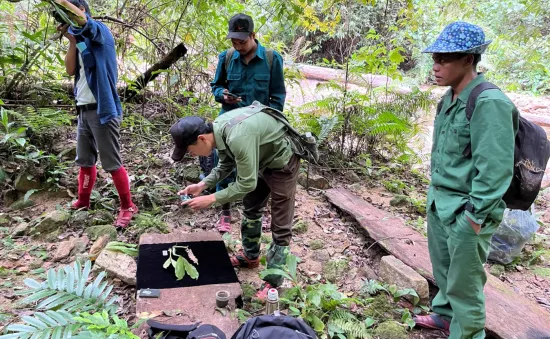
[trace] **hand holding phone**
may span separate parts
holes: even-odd
[[[242,98],[239,96],[230,92],[229,92],[226,88],[223,93],[224,95],[224,102],[231,105],[237,104],[237,103],[242,101]]]

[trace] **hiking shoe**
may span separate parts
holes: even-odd
[[[440,330],[446,335],[450,335],[450,322],[444,319],[440,316],[436,314],[432,314],[425,316],[417,316],[413,318],[413,320],[417,326],[429,329]]]
[[[123,228],[127,227],[130,222],[131,221],[133,216],[138,213],[138,209],[136,205],[131,205],[133,206],[127,209],[120,209],[119,214],[115,223],[115,226],[118,227]]]
[[[250,268],[248,269],[260,267],[259,266],[260,261],[259,258],[254,259],[250,259],[246,257],[243,250],[241,250],[235,255],[230,258],[231,263],[233,267]]]
[[[232,232],[231,231],[231,216],[224,215],[223,214],[218,222],[217,221],[216,227],[219,232],[223,234],[224,233]]]

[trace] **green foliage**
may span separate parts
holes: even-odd
[[[155,231],[161,233],[168,233],[169,231],[168,225],[158,216],[148,213],[142,212],[135,216],[129,228],[130,231],[134,233],[139,237],[142,233],[150,233]]]
[[[9,331],[15,333],[0,336],[1,339],[17,339],[32,338],[30,337],[47,339],[52,338],[68,338],[72,337],[74,333],[78,331],[80,327],[76,322],[73,314],[63,310],[55,311],[50,310],[44,313],[40,312],[36,312],[33,316],[22,316],[21,319],[25,324],[16,324],[8,325],[6,329]]]
[[[307,222],[303,220],[300,220],[294,224],[292,228],[293,232],[297,234],[303,234],[307,232],[308,230],[308,224]]]
[[[230,233],[225,233],[222,237],[222,239],[224,242],[226,249],[231,253],[237,253],[237,248],[240,244],[241,242],[237,239],[233,239]]]
[[[62,310],[70,312],[74,312],[89,311],[99,309],[105,309],[112,314],[116,309],[115,303],[117,296],[107,300],[114,286],[108,285],[107,281],[102,281],[106,275],[103,271],[92,282],[87,283],[91,269],[91,262],[87,261],[83,267],[77,260],[72,267],[69,265],[57,270],[51,269],[47,271],[47,280],[41,283],[33,279],[28,278],[23,281],[30,289],[23,292],[20,294],[30,294],[20,302],[26,304],[39,301],[35,309],[42,310]]]
[[[104,272],[100,273],[94,280],[87,284],[91,267],[91,261],[87,261],[83,267],[78,261],[73,265],[58,269],[49,269],[46,274],[47,280],[41,283],[31,279],[25,279],[25,283],[30,289],[21,294],[31,294],[21,302],[26,303],[32,303],[43,300],[35,306],[35,310],[47,310],[43,312],[36,312],[31,316],[21,316],[22,323],[8,325],[5,330],[11,333],[0,335],[0,339],[20,339],[39,338],[44,339],[77,338],[88,339],[99,338],[136,339],[140,337],[133,335],[131,330],[139,326],[139,322],[130,328],[126,321],[117,317],[115,313],[117,309],[116,296],[107,301],[109,295],[114,286],[102,281],[105,276]]]
[[[18,123],[31,129],[35,133],[41,134],[46,132],[50,132],[55,129],[64,126],[70,126],[73,118],[67,111],[45,107],[36,108],[31,106],[26,106],[24,112],[20,113],[16,111],[12,111],[12,114]]]
[[[548,24],[550,17],[550,8],[541,1],[509,0],[498,1],[482,0],[471,3],[459,0],[427,0],[425,1],[414,1],[414,5],[402,13],[408,18],[401,26],[400,35],[411,42],[411,54],[417,66],[412,73],[423,82],[429,73],[432,63],[430,55],[422,54],[422,49],[432,43],[443,27],[453,21],[460,20],[480,25],[485,31],[487,39],[493,40],[482,60],[478,68],[487,71],[490,80],[511,91],[526,90],[536,94],[550,91],[550,52]]]
[[[107,250],[124,253],[133,257],[137,257],[139,252],[136,244],[129,244],[124,242],[112,241],[107,244],[105,248]]]
[[[86,325],[86,330],[79,333],[75,338],[88,339],[99,338],[139,339],[140,337],[135,335],[131,332],[132,328],[129,327],[126,321],[119,318],[115,315],[111,315],[104,310],[93,314],[91,314],[84,312],[73,319],[81,324]]]
[[[6,110],[2,107],[0,107],[0,118],[2,130],[0,132],[0,138],[1,136],[0,145],[7,145],[8,151],[14,148],[17,149],[23,149],[27,143],[26,134],[26,127],[16,127],[14,121],[10,121],[10,118],[8,114],[13,114],[13,111]]]
[[[324,241],[320,240],[312,240],[311,242],[310,240],[309,247],[313,250],[318,250],[324,248]]]
[[[175,274],[178,281],[184,278],[186,274],[191,278],[197,280],[199,276],[199,274],[196,267],[192,264],[185,258],[183,256],[176,253],[177,249],[183,249],[186,253],[189,258],[194,264],[198,266],[198,261],[197,259],[189,247],[185,246],[179,246],[175,245],[168,249],[169,257],[163,265],[163,269],[168,269],[171,265],[175,270]],[[173,259],[177,256],[177,260]]]
[[[400,289],[396,286],[378,282],[379,281],[373,280],[367,280],[364,284],[361,290],[361,294],[371,295],[375,295],[379,292],[383,291],[393,298],[394,302],[396,302],[405,296],[409,296],[413,297],[413,304],[416,305],[420,300],[418,295],[415,290],[411,289]]]
[[[280,300],[289,310],[289,315],[296,316],[302,318],[316,331],[320,338],[372,338],[378,323],[390,319],[398,319],[405,325],[400,325],[404,330],[406,326],[412,328],[412,317],[409,311],[400,309],[390,302],[390,297],[395,304],[401,297],[409,295],[416,299],[416,304],[418,297],[415,291],[408,289],[398,289],[394,286],[379,283],[373,280],[366,282],[361,293],[357,296],[352,297],[339,291],[336,285],[329,283],[324,284],[316,283],[301,282],[297,274],[297,265],[299,258],[291,254],[287,258],[286,266],[281,269],[265,269],[259,274],[262,278],[270,274],[280,274],[290,281],[292,286],[283,293]],[[384,331],[384,327],[380,330]]]

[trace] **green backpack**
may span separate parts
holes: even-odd
[[[290,141],[293,152],[300,158],[312,164],[318,164],[319,158],[319,154],[315,135],[313,133],[309,132],[302,134],[290,125],[284,113],[270,107],[263,105],[257,101],[254,101],[251,105],[247,107],[247,112],[233,118],[226,124],[227,128],[231,128],[246,119],[260,112],[266,113],[286,126],[286,134]]]

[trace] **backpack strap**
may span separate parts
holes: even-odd
[[[437,115],[439,114],[442,108],[443,104],[443,97],[438,103],[437,105],[436,114]]]
[[[274,52],[273,49],[267,48],[265,50],[268,64],[269,70],[271,74],[271,72],[274,56]]]
[[[274,50],[266,47],[265,51],[269,69],[270,73],[271,72],[274,56]],[[225,67],[226,73],[228,69],[235,50],[232,46],[231,48],[227,50],[225,60]]]
[[[472,116],[475,109],[476,103],[478,97],[483,91],[491,89],[496,89],[500,90],[501,89],[497,86],[489,82],[482,82],[475,87],[469,95],[466,107],[466,116],[468,120],[469,121],[470,121]]]
[[[235,48],[231,47],[231,48],[227,50],[225,60],[225,64],[224,64],[226,72],[227,72],[228,69],[232,58],[235,51]]]
[[[468,121],[470,121],[472,117],[473,113],[475,109],[477,99],[482,92],[486,90],[492,89],[496,89],[500,90],[499,87],[489,82],[482,82],[475,87],[470,94],[466,106],[466,116]],[[471,141],[464,150],[462,154],[466,157],[471,157]]]

